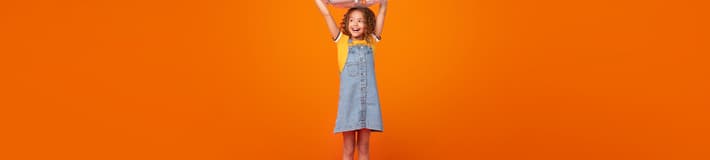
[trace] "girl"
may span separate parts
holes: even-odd
[[[326,0],[315,0],[317,5],[325,19],[332,38],[336,44],[338,52],[338,62],[340,73],[340,82],[339,97],[337,117],[335,122],[334,133],[342,133],[344,142],[343,145],[343,160],[349,160],[353,159],[357,136],[358,159],[363,160],[369,160],[369,140],[370,132],[383,132],[383,127],[378,92],[375,78],[374,65],[374,44],[380,40],[380,36],[382,32],[387,5],[387,0],[380,0],[380,8],[377,17],[366,5],[361,3],[339,4],[340,7],[345,6],[351,7],[344,16],[339,29],[326,6]]]

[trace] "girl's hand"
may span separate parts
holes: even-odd
[[[377,3],[382,0],[360,0],[357,2],[354,1],[356,0],[329,0],[330,4],[334,6],[334,7],[343,8],[363,7],[368,7],[376,3]]]

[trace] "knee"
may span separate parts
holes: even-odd
[[[343,145],[343,154],[348,156],[352,156],[353,155],[355,151],[353,150],[355,150],[354,146],[349,145],[345,145],[344,147]]]
[[[358,153],[361,154],[369,154],[369,143],[365,142],[361,142],[359,143],[358,144]]]

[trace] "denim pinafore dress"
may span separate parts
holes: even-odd
[[[348,52],[345,65],[340,74],[340,84],[337,117],[335,122],[334,133],[364,129],[369,129],[373,132],[383,132],[383,125],[379,98],[377,86],[375,78],[373,48],[370,44],[353,44],[351,38],[348,43]]]

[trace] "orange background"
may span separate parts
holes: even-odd
[[[332,133],[337,105],[338,73],[334,43],[330,41],[325,23],[312,0],[190,1],[153,1],[135,0],[89,1],[70,0],[56,1],[12,0],[0,2],[0,69],[2,76],[0,103],[0,159],[339,159],[341,137]],[[546,159],[710,159],[710,56],[707,1],[632,1],[601,0],[593,1],[553,0],[519,1],[476,0],[439,1],[391,0],[382,40],[376,53],[377,75],[386,132],[372,135],[371,159],[415,160],[420,159]],[[341,8],[332,12],[338,21],[343,12]]]

